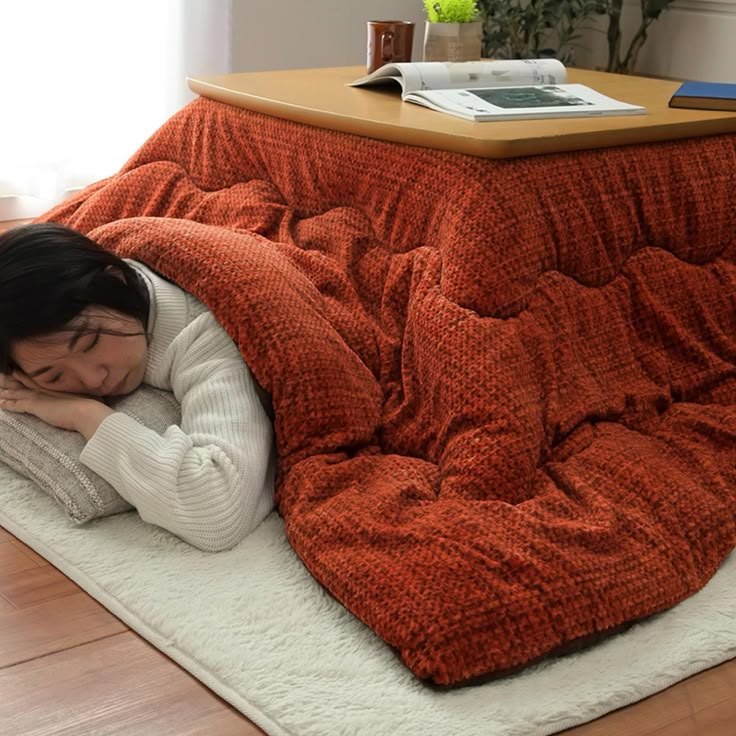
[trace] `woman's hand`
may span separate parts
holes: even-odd
[[[17,370],[10,375],[0,374],[0,391],[4,388],[11,389],[26,389],[52,396],[66,397],[89,398],[89,395],[67,392],[55,391],[42,387],[34,379]]]
[[[80,432],[88,441],[103,420],[114,411],[101,402],[90,397],[64,393],[32,390],[24,386],[16,379],[17,384],[13,387],[0,388],[0,409],[12,412],[30,414],[55,427]],[[13,377],[4,376],[6,386],[12,386]]]
[[[7,374],[0,374],[0,390],[5,389],[16,389],[24,387],[23,383],[17,378],[15,374],[11,375]]]

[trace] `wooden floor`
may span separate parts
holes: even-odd
[[[0,734],[11,736],[101,735],[160,736],[251,736],[264,733],[104,609],[99,604],[27,546],[0,528]],[[736,732],[736,660],[695,676],[651,698],[564,733],[568,736],[734,736]],[[378,734],[374,736],[402,736],[398,734]]]
[[[11,736],[31,736],[113,734],[164,736],[253,736],[264,733],[128,628],[41,557],[0,528],[0,734]]]
[[[4,736],[254,736],[263,732],[161,653],[152,647],[37,554],[0,527],[0,733]],[[585,725],[564,732],[564,736],[736,736],[736,659],[682,682],[657,695]],[[0,232],[8,226],[19,223],[0,223]],[[378,736],[398,736],[402,734],[374,734]]]

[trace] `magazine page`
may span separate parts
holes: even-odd
[[[362,86],[393,81],[399,82],[405,94],[413,91],[518,85],[563,84],[566,80],[566,69],[558,59],[527,59],[518,60],[469,61],[465,62],[406,62],[387,64],[367,76],[352,82],[350,86]]]
[[[438,111],[476,121],[548,118],[555,117],[586,117],[599,115],[641,114],[646,112],[646,108],[610,98],[584,85],[576,84],[564,85],[504,86],[490,88],[427,90],[419,91],[404,96],[406,101],[421,104]]]

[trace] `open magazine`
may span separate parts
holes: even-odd
[[[407,62],[387,64],[367,76],[352,82],[350,86],[368,86],[396,82],[401,85],[403,101],[416,103],[441,112],[474,121],[480,121],[634,114],[643,114],[647,110],[643,107],[612,99],[584,85],[566,83],[567,73],[563,64],[557,59],[529,59],[459,62]]]

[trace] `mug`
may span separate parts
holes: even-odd
[[[411,62],[414,28],[415,22],[390,20],[392,21],[367,21],[367,73],[371,73],[385,64],[393,62]]]

